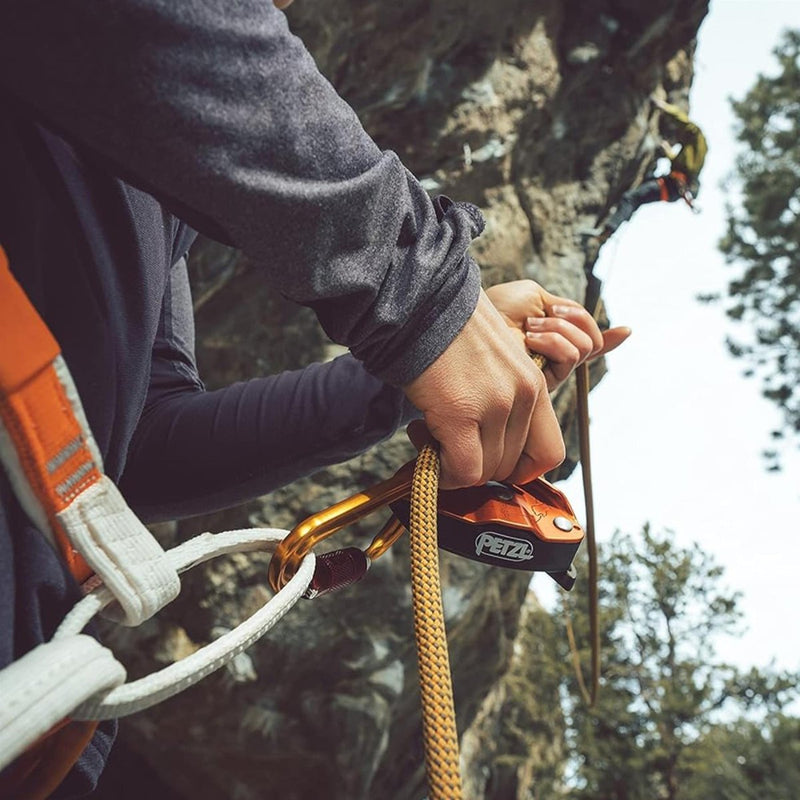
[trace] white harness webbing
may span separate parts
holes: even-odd
[[[145,709],[186,689],[225,664],[260,638],[285,615],[305,592],[314,573],[315,559],[311,553],[291,582],[269,599],[265,605],[236,627],[189,656],[141,679],[95,695],[71,711],[71,718],[98,720],[118,718]],[[204,533],[168,551],[166,555],[178,572],[183,572],[200,563],[223,554],[261,550],[273,552],[278,543],[287,535],[287,531],[274,529],[242,529],[215,534]],[[114,598],[105,587],[100,587],[79,602],[65,618],[53,637],[53,643],[73,637],[81,631],[92,617]]]
[[[55,725],[65,718],[101,720],[125,716],[147,708],[184,690],[224,665],[262,636],[279,621],[306,591],[314,572],[315,556],[309,553],[294,577],[260,609],[235,628],[184,659],[126,685],[126,671],[108,648],[80,632],[94,615],[114,599],[108,587],[99,586],[76,605],[63,621],[50,642],[40,645],[0,672],[0,696],[5,700],[0,706],[0,769],[9,764]],[[166,557],[177,572],[183,572],[211,558],[228,553],[262,550],[272,552],[288,532],[275,529],[248,529],[213,534],[204,533],[166,552]]]
[[[0,249],[0,458],[22,507],[36,525],[61,552],[75,577],[80,580],[94,573],[113,591],[126,625],[138,625],[177,596],[181,586],[176,572],[170,565],[159,544],[128,507],[111,481],[104,474],[100,453],[87,422],[78,393],[58,345],[11,272],[5,255]]]
[[[288,532],[274,529],[237,530],[214,535],[205,533],[166,552],[133,513],[112,481],[103,474],[101,457],[90,430],[76,389],[56,343],[10,271],[0,247],[0,459],[23,509],[64,557],[78,580],[94,575],[84,586],[94,588],[68,614],[49,643],[42,644],[0,672],[0,771],[65,719],[96,720],[123,716],[148,707],[187,688],[226,663],[268,631],[305,592],[314,573],[314,554],[307,556],[293,579],[241,625],[182,660],[130,684],[124,684],[126,671],[109,650],[81,631],[99,610],[126,625],[138,625],[179,594],[179,573],[220,554],[274,549]]]

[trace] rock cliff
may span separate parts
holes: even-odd
[[[477,203],[487,218],[487,231],[473,246],[487,283],[530,276],[556,292],[582,299],[588,258],[579,232],[595,225],[653,164],[659,139],[648,95],[658,89],[685,106],[692,75],[693,43],[708,0],[493,0],[408,0],[393,4],[347,0],[299,0],[289,11],[291,25],[382,147],[395,150],[430,191]],[[191,691],[123,722],[118,752],[97,797],[191,797],[195,800],[267,798],[353,800],[419,800],[425,793],[406,545],[401,541],[351,590],[297,606],[267,639]],[[516,641],[529,575],[490,569],[443,554],[444,591],[467,795],[472,800],[508,800],[537,797],[537,776],[550,774],[561,753],[559,717],[552,697],[533,687],[523,660],[535,654],[529,637]],[[204,242],[192,256],[201,371],[211,386],[328,357],[334,351],[308,312],[274,297],[238,253]],[[110,641],[135,674],[184,655],[228,629],[266,599],[266,557],[232,557],[191,573],[180,599],[142,629],[109,632]],[[413,454],[401,434],[376,450],[243,507],[160,530],[166,539],[257,524],[289,528],[307,515],[389,475]],[[573,390],[566,386],[555,402],[571,443],[566,472],[577,458],[572,438]],[[510,719],[546,720],[519,741],[506,730]],[[336,542],[363,541],[382,522],[369,520]]]

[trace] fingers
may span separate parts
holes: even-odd
[[[490,480],[505,481],[518,474],[530,480],[558,466],[564,458],[564,446],[559,424],[553,410],[541,373],[527,363],[525,368],[531,371],[530,379],[519,384],[510,408],[505,400],[501,400],[495,409],[484,414],[479,424],[458,425],[456,419],[448,418],[446,427],[434,414],[425,416],[432,424],[431,433],[440,443],[441,470],[440,485],[443,490],[483,484]]]
[[[549,403],[549,398],[545,387],[537,388],[535,383],[531,382],[520,386],[515,396],[514,404],[505,424],[505,429],[501,433],[502,437],[502,452],[493,471],[492,475],[487,474],[491,465],[484,462],[484,476],[482,482],[490,480],[506,480],[517,466],[524,453],[524,449],[531,429],[533,412],[540,395]],[[542,379],[537,375],[538,380]]]
[[[548,362],[545,371],[549,391],[552,391],[565,381],[575,368],[586,360],[596,358],[614,349],[627,339],[631,332],[629,328],[619,327],[602,332],[594,319],[586,309],[576,304],[568,304],[562,301],[547,308],[547,317],[529,317],[525,323],[527,344],[529,351],[544,355]]]
[[[586,352],[584,357],[589,357],[602,348],[603,344],[603,336],[595,319],[587,309],[578,304],[560,302],[548,307],[546,319],[551,319],[555,321],[559,330],[568,335],[572,329],[583,334],[590,343],[581,347],[577,339],[573,343],[583,351],[590,347],[590,352]]]
[[[434,441],[439,441],[441,462],[440,488],[445,490],[483,484],[491,480],[525,483],[545,474],[561,464],[565,456],[565,448],[559,424],[546,391],[542,390],[535,399],[532,391],[524,392],[508,416],[504,431],[500,432],[498,424],[483,427],[466,425],[459,435],[454,435],[454,430],[441,424],[432,416],[435,432],[422,420],[413,420],[407,428],[407,434],[417,450]]]
[[[534,408],[528,435],[522,455],[513,471],[505,479],[518,484],[529,482],[557,467],[563,462],[566,452],[558,421],[547,393],[543,393]]]
[[[604,338],[597,324],[588,311],[577,305],[556,305],[549,308],[550,317],[531,317],[526,320],[526,343],[530,351],[543,355],[547,360],[545,375],[549,390],[552,391],[565,381],[577,365],[601,352],[604,346]]]
[[[614,350],[626,340],[632,333],[631,329],[625,326],[621,326],[609,329],[603,332],[604,345],[600,353],[596,353],[595,357],[602,354],[606,354]]]
[[[557,465],[563,457],[563,445],[557,420],[553,414],[542,373],[533,365],[526,351],[520,331],[511,329],[483,294],[471,318],[446,350],[417,378],[404,388],[410,400],[423,414],[427,429],[440,445],[442,488],[455,488],[480,484],[490,480],[503,480],[516,473],[526,476],[540,475]],[[416,446],[424,440],[425,431],[415,424],[408,431]]]

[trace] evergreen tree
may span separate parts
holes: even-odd
[[[739,596],[721,586],[722,569],[696,545],[680,549],[670,534],[656,536],[647,527],[635,538],[618,534],[603,550],[600,584],[602,681],[595,709],[586,709],[574,675],[564,674],[568,695],[568,737],[574,769],[570,797],[585,800],[693,800],[687,789],[689,779],[699,770],[694,747],[718,721],[719,712],[775,712],[796,695],[797,676],[753,669],[745,673],[719,660],[714,653],[717,638],[740,630]],[[578,596],[565,599],[579,641],[588,642],[585,587],[580,581],[574,591]],[[590,663],[586,648],[580,653],[584,664]],[[569,659],[561,644],[562,663]]]
[[[787,434],[796,439],[800,431],[800,251],[800,31],[787,31],[775,51],[779,68],[775,75],[760,75],[743,100],[731,102],[737,120],[736,137],[745,148],[738,157],[729,184],[735,199],[728,207],[727,230],[719,245],[728,262],[742,272],[729,283],[726,310],[729,317],[748,326],[749,332],[744,338],[728,339],[730,353],[747,363],[745,374],[759,376],[763,382],[763,394],[782,410],[785,425],[772,433],[777,441]],[[779,469],[778,452],[774,449],[766,451],[772,469]]]
[[[682,796],[689,800],[796,800],[800,784],[800,719],[783,715],[776,715],[762,722],[743,721],[714,727],[688,752],[685,761],[689,768]]]

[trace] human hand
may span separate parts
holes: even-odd
[[[475,311],[464,327],[443,353],[418,377],[403,389],[409,399],[424,415],[424,421],[413,421],[407,430],[412,441],[418,448],[432,437],[439,442],[441,461],[441,487],[447,489],[483,484],[490,480],[507,480],[520,483],[528,482],[559,465],[565,454],[560,428],[551,404],[542,372],[533,364],[527,352],[523,335],[513,330],[482,291]]]
[[[628,327],[616,327],[602,332],[588,311],[576,301],[551,294],[533,280],[521,280],[495,285],[485,292],[506,322],[532,353],[542,354],[547,360],[544,372],[549,392],[553,391],[565,381],[576,367],[585,360],[596,358],[614,349],[627,339],[631,332]]]
[[[650,100],[653,104],[653,105],[662,110],[664,110],[665,106],[667,105],[664,99],[655,94],[650,94]]]

